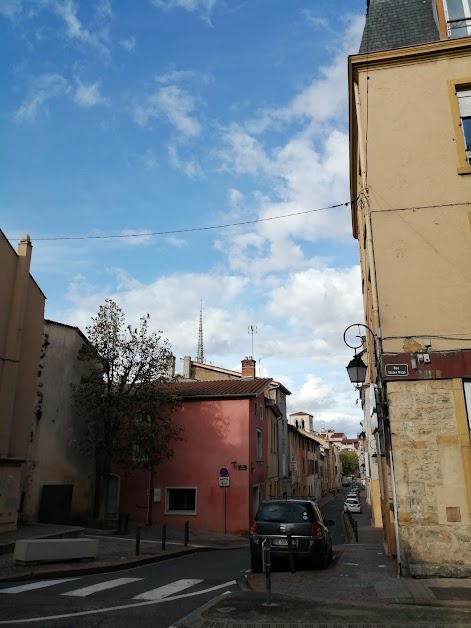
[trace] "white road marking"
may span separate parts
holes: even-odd
[[[200,583],[203,580],[197,579],[182,579],[166,585],[147,591],[136,596],[132,599],[153,600],[159,600],[181,591],[185,589]]]
[[[146,601],[118,606],[79,612],[75,613],[57,615],[51,616],[27,618],[23,619],[0,621],[0,625],[8,625],[48,621],[58,619],[63,619],[73,617],[84,616],[105,613],[114,611],[153,605],[203,594],[218,590],[222,588],[237,584],[237,580],[233,580],[207,589],[172,597],[156,600]]]
[[[65,579],[45,580],[34,582],[24,585],[15,586],[10,588],[0,590],[0,593],[5,593],[14,594],[33,590],[47,587],[66,582],[78,579],[76,578],[63,578]]]
[[[68,596],[85,597],[97,592],[113,588],[127,584],[133,582],[142,580],[142,578],[119,578],[111,580],[102,582],[67,592],[61,594],[61,595]]]

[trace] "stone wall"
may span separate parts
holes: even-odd
[[[465,448],[459,437],[460,425],[466,417],[461,416],[463,392],[460,380],[427,380],[429,381],[389,382],[387,387],[396,483],[401,561],[403,568],[413,575],[437,575],[458,577],[471,574],[471,526],[467,484],[465,456],[469,456],[469,441]]]

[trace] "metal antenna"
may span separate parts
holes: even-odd
[[[251,325],[249,325],[248,329],[248,333],[251,334],[251,341],[252,351],[251,356],[253,359],[254,353],[254,334],[257,334],[257,326]]]
[[[198,342],[196,362],[200,363],[204,363],[204,358],[203,337],[203,333],[202,310],[202,301],[200,308],[199,327]]]

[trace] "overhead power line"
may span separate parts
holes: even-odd
[[[124,234],[108,234],[100,235],[41,237],[36,237],[32,238],[35,242],[42,241],[93,240],[134,238],[187,233],[214,230],[260,223],[313,213],[343,207],[347,207],[356,203],[362,193],[361,191],[356,200],[323,207],[281,215],[262,218],[246,221],[181,229]],[[374,209],[370,208],[370,212],[378,214],[392,212],[412,211],[426,209],[439,209],[461,206],[471,206],[471,201],[467,202],[466,201],[453,203],[394,208]],[[11,241],[20,241],[21,238],[10,238]]]

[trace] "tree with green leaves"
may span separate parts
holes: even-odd
[[[359,460],[358,455],[356,451],[348,450],[341,450],[339,454],[340,459],[342,464],[342,472],[344,476],[349,476],[354,474],[358,472],[359,466]]]
[[[168,341],[161,338],[161,332],[156,333],[149,330],[149,315],[142,317],[138,327],[126,325],[124,313],[114,301],[106,299],[96,317],[92,317],[93,324],[87,328],[88,343],[84,343],[79,353],[79,359],[87,361],[89,365],[88,372],[74,388],[74,402],[86,425],[86,435],[79,445],[84,452],[95,454],[101,466],[98,521],[104,523],[108,501],[111,464],[116,464],[127,471],[134,468],[146,469],[149,474],[148,513],[148,525],[152,522],[153,477],[155,469],[162,460],[173,455],[172,442],[182,439],[181,428],[171,421],[171,415],[180,406],[180,400],[172,391],[169,367],[173,361]]]

